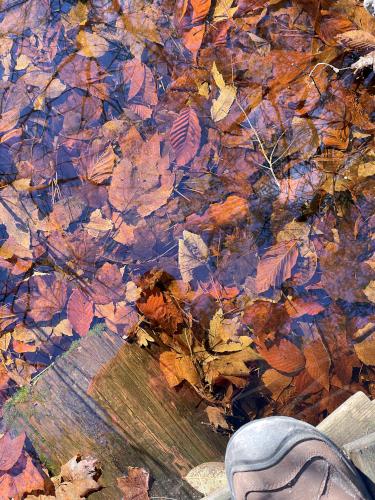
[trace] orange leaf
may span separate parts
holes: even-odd
[[[170,138],[171,144],[175,153],[176,161],[177,165],[182,166],[186,164],[193,159],[197,152],[200,144],[201,134],[201,129],[198,117],[195,111],[190,107],[186,107],[181,111],[176,119],[173,123],[170,133]]]
[[[15,340],[13,340],[13,350],[18,353],[33,352],[37,351],[36,350],[36,346],[35,345],[31,345],[21,341]]]
[[[283,338],[278,345],[276,343],[268,349],[263,345],[258,347],[259,354],[263,357],[272,368],[285,373],[295,373],[303,369],[305,365],[305,359],[301,351],[291,342]]]
[[[236,225],[248,217],[249,213],[248,204],[246,200],[236,195],[231,195],[223,202],[212,204],[202,216],[194,214],[187,217],[187,226],[192,228],[197,227],[201,229],[213,230],[217,227],[221,227],[231,225]]]
[[[202,23],[206,17],[210,9],[211,4],[211,0],[191,0],[191,4],[193,9],[193,15],[191,23],[193,24]]]
[[[128,467],[128,473],[127,477],[123,477],[117,478],[117,482],[118,486],[124,495],[124,499],[129,500],[149,500],[148,489],[149,491],[149,473],[142,468],[134,467]]]
[[[31,458],[28,454],[23,453],[17,465],[17,473],[12,474],[6,473],[0,476],[0,488],[1,496],[0,498],[5,499],[11,498],[17,500],[21,500],[26,493],[40,492],[44,491],[49,482],[44,473],[35,466]]]
[[[293,378],[283,375],[276,370],[272,369],[268,369],[262,376],[262,381],[266,388],[271,392],[271,396],[273,400],[277,400],[280,396],[283,391],[291,384]]]
[[[128,96],[129,101],[136,96],[143,90],[142,95],[142,101],[150,105],[156,105],[158,102],[154,77],[150,69],[138,59],[134,59],[125,63],[123,68],[124,80],[125,83],[130,85]]]
[[[329,354],[324,345],[321,339],[315,339],[311,343],[304,347],[303,352],[306,359],[306,369],[309,374],[312,378],[318,382],[327,390],[329,390],[329,373],[331,362]]]
[[[325,309],[321,304],[310,299],[305,300],[302,298],[294,298],[296,299],[285,301],[285,308],[291,318],[298,318],[306,314],[311,315],[317,315]]]
[[[94,315],[93,312],[93,302],[89,299],[86,296],[82,291],[78,289],[74,289],[69,299],[67,307],[67,314],[69,321],[74,329],[81,337],[86,336],[88,332]]]
[[[297,261],[298,253],[297,241],[293,240],[288,242],[280,242],[269,249],[263,256],[258,264],[256,280],[257,290],[259,294],[266,291],[273,286],[279,286],[286,280],[292,276],[292,270]]]

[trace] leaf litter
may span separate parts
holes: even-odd
[[[212,425],[224,432],[256,417],[278,414],[295,416],[315,424],[357,389],[375,396],[375,338],[369,325],[374,324],[374,154],[373,143],[375,102],[370,88],[374,78],[375,18],[353,0],[336,2],[219,0],[169,2],[135,0],[110,9],[106,2],[59,2],[32,0],[18,4],[5,2],[1,20],[0,214],[0,399],[2,406],[18,387],[27,384],[92,327],[102,323],[113,332],[152,350],[161,347],[160,366],[170,386],[188,383],[206,400]],[[26,484],[43,482],[27,452],[19,453]],[[131,472],[121,486],[126,489],[133,482],[146,499],[146,475]],[[9,482],[4,469],[1,479],[15,498],[23,480]]]

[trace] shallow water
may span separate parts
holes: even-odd
[[[273,414],[292,415],[316,423],[357,389],[374,396],[375,341],[373,251],[374,124],[373,70],[370,66],[355,73],[350,66],[369,51],[364,41],[353,43],[353,30],[374,34],[375,19],[353,1],[322,2],[320,11],[310,1],[206,1],[170,2],[137,0],[67,1],[1,1],[0,20],[1,47],[0,198],[1,395],[3,401],[70,347],[72,341],[102,326],[143,345],[161,344],[168,354],[161,355],[161,365],[169,384],[191,383],[205,400],[225,411],[233,428],[250,418]]]

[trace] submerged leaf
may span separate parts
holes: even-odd
[[[263,256],[258,264],[256,280],[257,290],[260,293],[267,291],[271,287],[277,287],[292,276],[292,270],[297,261],[298,255],[298,248],[296,239],[288,242],[280,242],[269,249]]]
[[[177,165],[182,166],[186,164],[192,160],[196,154],[199,148],[201,137],[201,129],[198,117],[194,109],[190,107],[186,107],[181,111],[176,119],[173,123],[170,133],[170,140],[175,154]]]
[[[200,236],[185,230],[183,232],[183,238],[179,240],[178,255],[179,267],[183,281],[187,283],[193,279],[193,271],[207,262],[208,256],[208,247]]]

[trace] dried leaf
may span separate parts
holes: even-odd
[[[292,270],[297,261],[298,255],[298,248],[296,240],[292,240],[288,242],[280,242],[269,249],[262,257],[258,264],[256,280],[257,290],[260,293],[267,291],[271,287],[278,287],[286,280],[292,276]]]
[[[233,18],[233,17],[236,12],[239,6],[233,7],[232,6],[234,2],[233,0],[218,0],[216,3],[213,15],[213,22],[220,22],[224,20]]]
[[[82,337],[87,335],[94,315],[93,310],[93,303],[80,289],[75,288],[70,296],[67,307],[67,315],[70,322],[75,331]]]
[[[13,439],[8,431],[0,438],[0,471],[5,472],[10,470],[16,463],[20,457],[22,452],[26,436],[24,432],[18,436]]]
[[[195,24],[202,23],[205,19],[210,9],[211,4],[211,0],[191,0],[191,3],[193,10],[192,24]]]
[[[149,494],[148,496],[149,486],[149,473],[145,469],[136,467],[128,467],[128,475],[123,477],[117,478],[117,482],[118,486],[121,490],[124,495],[124,499],[129,500],[149,500]]]
[[[360,59],[356,62],[351,65],[351,69],[353,69],[355,73],[358,71],[368,67],[372,67],[374,72],[375,70],[375,50],[364,56],[360,57]]]
[[[316,315],[325,310],[325,307],[320,304],[320,303],[310,299],[305,300],[304,298],[293,298],[295,299],[285,301],[285,308],[291,318],[298,318],[306,314],[312,316]]]
[[[79,49],[80,47],[79,54],[88,57],[93,57],[97,58],[102,56],[108,51],[109,47],[107,40],[95,33],[83,30],[80,30],[77,36],[77,42]]]
[[[182,109],[175,121],[173,123],[170,133],[170,141],[175,154],[176,162],[178,166],[182,166],[190,162],[194,158],[198,151],[201,139],[201,129],[198,117],[194,109],[190,107],[187,107]]]
[[[375,36],[368,32],[361,30],[350,30],[336,36],[336,40],[340,43],[346,47],[354,50],[371,51],[375,51]]]
[[[293,379],[284,375],[283,375],[274,369],[267,369],[262,376],[262,381],[266,389],[270,391],[272,399],[276,402],[280,396],[283,392],[291,383]]]
[[[219,95],[217,99],[213,99],[211,110],[211,116],[214,122],[217,122],[223,119],[227,116],[234,101],[236,99],[237,91],[236,87],[233,85],[226,85],[222,76],[219,72],[217,68],[215,61],[212,68],[212,74],[216,84],[219,87],[220,91]]]
[[[183,282],[189,283],[193,278],[193,271],[199,267],[206,264],[208,257],[208,248],[200,236],[185,230],[183,232],[183,238],[179,240],[178,255],[179,267]]]
[[[375,334],[371,334],[359,343],[354,343],[354,349],[360,361],[366,365],[370,365],[371,366],[375,365]]]
[[[284,373],[290,374],[300,372],[305,366],[305,358],[301,351],[292,343],[286,339],[282,339],[278,344],[274,344],[268,349],[263,345],[258,347],[258,352],[267,362],[271,367]]]
[[[184,380],[186,380],[193,385],[199,385],[200,381],[200,378],[192,360],[191,356],[182,355],[174,352],[163,352],[160,356],[160,366],[163,373],[167,380],[168,384],[172,387],[179,385]]]
[[[329,388],[329,372],[331,364],[331,360],[328,352],[323,343],[321,339],[317,339],[304,346],[303,351],[304,355],[306,359],[306,369],[310,376],[324,387],[328,392]]]
[[[31,297],[30,310],[30,317],[35,321],[50,321],[56,313],[61,312],[61,311],[65,305],[67,296],[67,284],[62,278],[58,277],[52,281],[50,286],[47,281],[40,276],[36,276],[33,280],[33,289]]]

